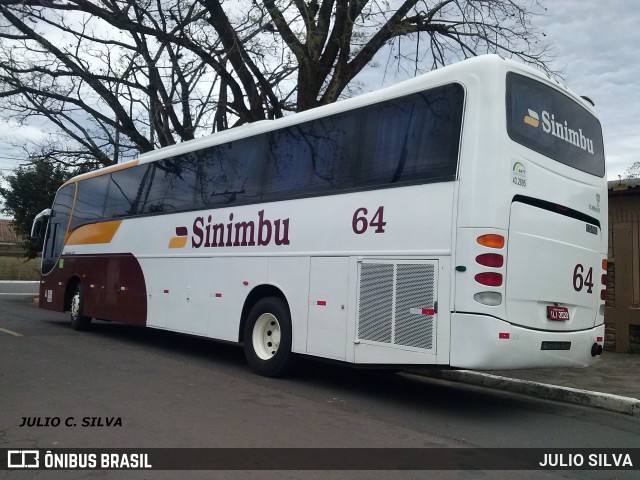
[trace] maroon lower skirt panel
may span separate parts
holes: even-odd
[[[147,294],[144,276],[138,260],[131,254],[103,254],[99,255],[78,255],[64,256],[53,271],[41,279],[39,303],[41,308],[59,311],[67,310],[71,291],[71,284],[79,280],[82,286],[83,298],[83,314],[96,318],[143,326],[146,325],[147,313]]]

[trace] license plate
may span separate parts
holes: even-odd
[[[553,306],[547,306],[547,319],[555,321],[565,321],[569,320],[569,311],[567,307]]]

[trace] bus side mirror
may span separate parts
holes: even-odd
[[[51,209],[46,209],[41,212],[35,217],[32,225],[31,234],[31,239],[38,239],[43,238],[45,233],[48,220],[51,214]]]

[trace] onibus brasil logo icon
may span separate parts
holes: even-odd
[[[542,122],[542,129],[544,133],[552,135],[589,153],[594,154],[593,140],[584,135],[582,128],[575,130],[569,127],[568,121],[556,121],[555,115],[543,110],[541,115],[532,109],[528,109],[528,113],[523,118],[524,123],[533,127],[538,128]]]

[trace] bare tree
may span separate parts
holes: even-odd
[[[198,135],[257,120],[280,117],[291,111],[300,111],[333,102],[357,90],[357,75],[385,54],[399,67],[416,74],[458,59],[495,51],[545,68],[549,53],[530,22],[533,14],[541,8],[537,1],[497,0],[263,0],[198,0],[190,3],[178,0],[0,0],[0,101],[4,117],[25,123],[44,118],[50,135],[34,156],[75,166],[79,164],[105,165],[163,146],[191,139]]]
[[[635,179],[640,178],[640,161],[636,161],[628,167],[625,171],[623,179]]]

